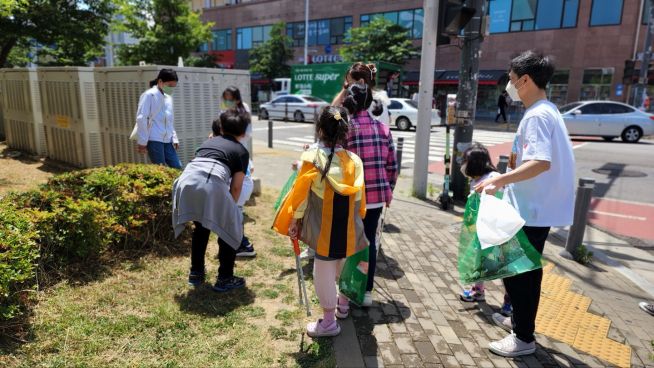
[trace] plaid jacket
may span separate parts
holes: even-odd
[[[347,149],[358,155],[363,162],[367,205],[384,203],[390,204],[392,197],[392,192],[395,186],[397,179],[398,168],[396,160],[395,146],[389,127],[371,117],[367,111],[361,111],[351,118],[347,142]]]

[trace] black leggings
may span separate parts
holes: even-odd
[[[195,227],[192,238],[191,269],[192,272],[196,272],[203,273],[205,269],[205,255],[208,242],[211,231],[203,227],[201,223],[197,222],[194,222]],[[218,239],[219,251],[218,255],[219,261],[218,277],[222,279],[232,277],[234,273],[234,268],[236,256],[236,250],[221,239]]]

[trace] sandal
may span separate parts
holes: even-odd
[[[322,319],[320,319],[316,322],[312,322],[307,325],[307,335],[313,338],[320,337],[330,337],[337,336],[341,331],[339,324],[335,320],[328,328],[322,327]]]

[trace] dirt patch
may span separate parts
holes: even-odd
[[[52,162],[46,158],[35,156],[8,148],[5,142],[0,142],[0,196],[10,191],[22,191],[32,189],[46,182],[51,177],[56,174],[72,170],[72,169]]]

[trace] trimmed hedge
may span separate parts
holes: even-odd
[[[14,193],[0,199],[0,326],[19,316],[29,307],[31,291],[48,286],[61,279],[83,279],[85,275],[97,273],[98,266],[110,264],[125,257],[134,258],[149,252],[169,253],[180,249],[182,242],[174,241],[171,214],[171,193],[173,180],[179,175],[179,171],[155,165],[124,164],[116,166],[72,172],[56,176],[37,190],[21,193]]]

